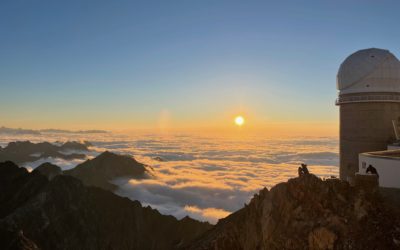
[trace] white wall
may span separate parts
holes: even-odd
[[[389,150],[399,150],[400,149],[400,145],[388,145],[387,148]]]
[[[365,154],[359,154],[359,174],[366,174],[366,169],[370,164],[376,169],[379,175],[379,186],[383,187],[400,188],[400,159],[381,158],[375,157],[370,156]]]

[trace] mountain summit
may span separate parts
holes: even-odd
[[[74,168],[70,170],[64,171],[65,174],[73,176],[83,181],[84,185],[95,186],[100,187],[109,190],[115,190],[116,186],[109,182],[115,178],[125,177],[134,178],[146,178],[147,167],[146,165],[138,162],[132,157],[127,155],[118,155],[108,151],[107,150],[93,159],[84,162],[78,165]]]

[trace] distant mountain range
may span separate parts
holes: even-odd
[[[76,130],[78,131],[70,130],[52,129],[48,129],[34,130],[30,129],[14,128],[0,127],[0,134],[22,135],[39,135],[43,133],[63,133],[84,134],[93,134],[104,133],[108,133],[108,131],[102,130]]]
[[[6,147],[2,148],[0,146],[0,162],[5,161],[12,161],[19,164],[22,163],[35,161],[42,158],[52,157],[55,158],[61,158],[66,160],[77,159],[82,159],[87,158],[85,154],[76,153],[68,154],[62,152],[68,150],[89,151],[87,143],[71,142],[67,142],[59,146],[48,142],[34,143],[27,141],[18,141],[16,142],[10,142]]]
[[[78,178],[86,185],[100,187],[114,192],[117,186],[111,183],[113,179],[121,177],[136,178],[146,178],[150,176],[150,167],[135,160],[132,156],[126,155],[119,155],[106,151],[92,159],[88,160],[78,165],[70,170],[62,171],[58,166],[48,163],[44,163],[34,170],[52,178],[56,175],[63,174],[72,176]],[[53,144],[48,142],[34,143],[27,141],[18,141],[16,142],[11,142],[4,148],[0,148],[0,162],[11,161],[18,164],[28,162],[35,161],[39,159],[49,157],[67,159],[65,160],[78,159],[82,159],[87,158],[85,154],[76,153],[68,154],[64,154],[63,151],[70,150],[84,151],[89,151],[89,142],[82,143],[71,141],[66,142],[60,145]]]

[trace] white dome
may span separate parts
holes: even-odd
[[[344,60],[339,69],[337,76],[337,87],[341,94],[371,92],[400,92],[400,62],[392,53],[387,50],[372,48],[368,49],[360,50],[352,54]]]

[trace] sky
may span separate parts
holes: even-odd
[[[360,49],[374,47],[387,49],[400,57],[399,1],[159,1],[66,1],[2,0],[0,4],[0,126],[30,128],[95,129],[118,130],[153,129],[163,130],[174,129],[236,129],[233,120],[236,115],[243,115],[247,121],[241,129],[265,131],[289,130],[325,134],[336,134],[338,125],[338,109],[334,104],[336,96],[336,74],[340,64],[348,55]]]

